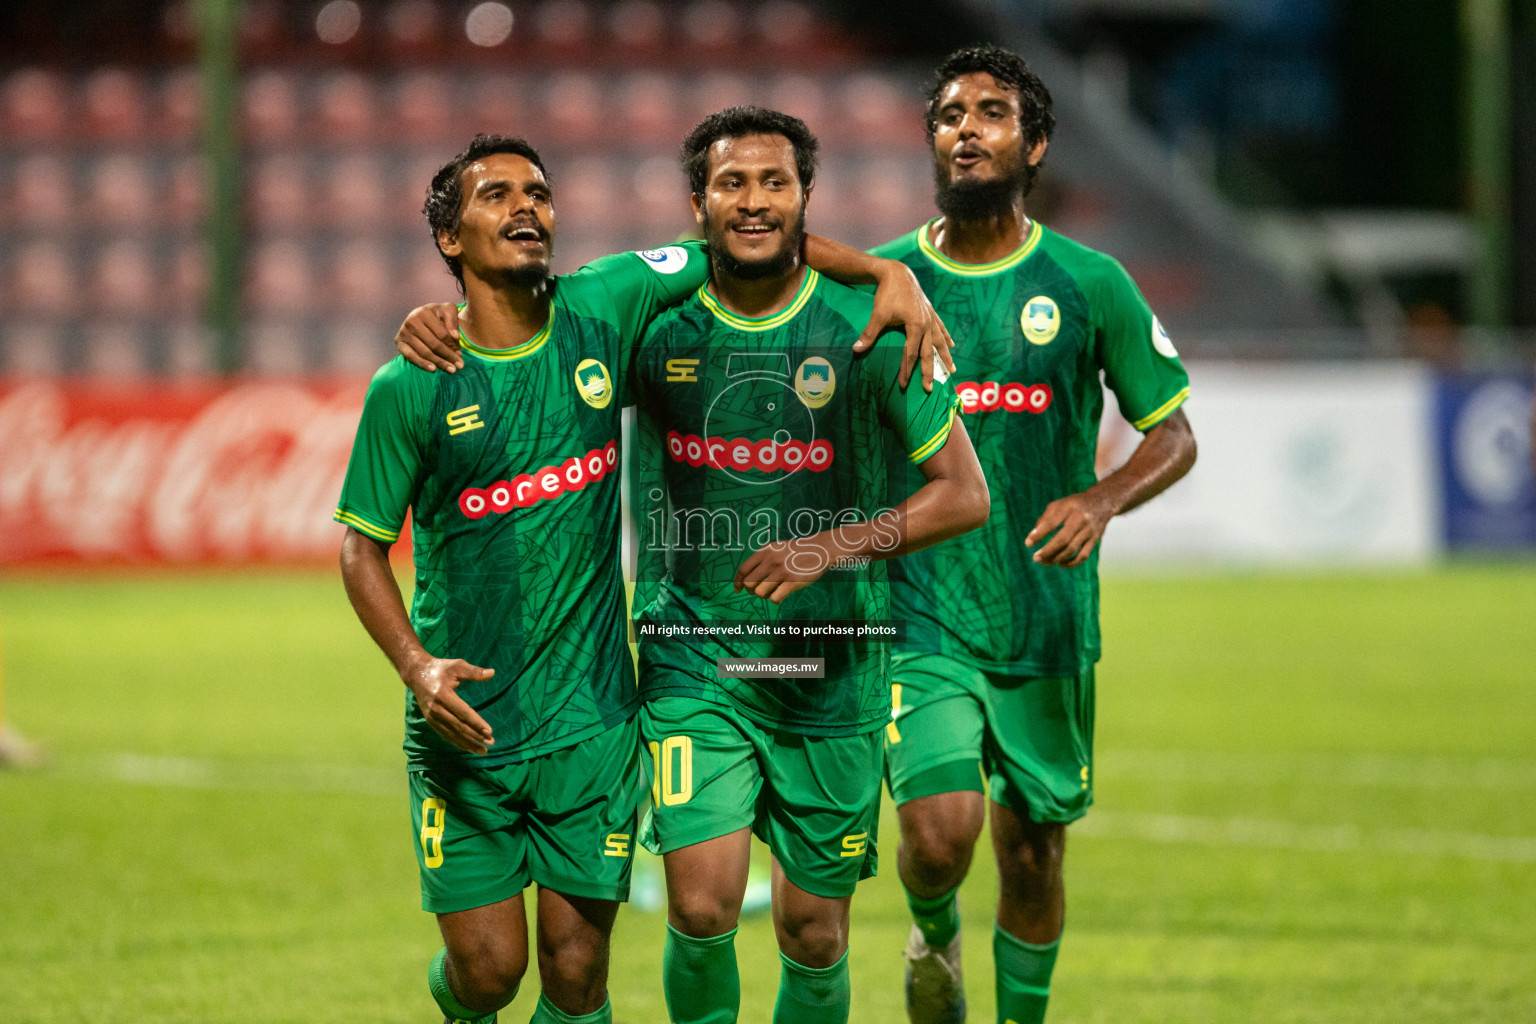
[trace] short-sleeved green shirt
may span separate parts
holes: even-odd
[[[910,266],[956,341],[954,381],[966,426],[990,486],[991,514],[984,527],[906,557],[891,567],[894,617],[908,621],[907,650],[950,654],[986,670],[1037,676],[1075,676],[1099,659],[1097,550],[1078,568],[1037,565],[1024,541],[1049,502],[1093,486],[1105,381],[1134,427],[1145,432],[1177,409],[1189,394],[1189,379],[1168,336],[1124,268],[1113,259],[1033,223],[1021,248],[986,266],[959,264],[942,255],[928,239],[928,224],[873,251]],[[893,479],[893,497],[908,493],[917,482],[905,473]]]
[[[753,320],[726,311],[707,289],[659,317],[635,354],[633,385],[638,411],[636,495],[639,565],[634,609],[637,622],[748,626],[782,621],[889,620],[885,562],[854,562],[834,568],[778,605],[732,588],[735,572],[751,553],[768,543],[874,518],[887,508],[886,437],[903,464],[922,462],[945,445],[957,400],[951,386],[897,388],[903,337],[884,334],[865,355],[850,349],[872,314],[871,298],[808,271],[794,301],[777,315]],[[641,690],[646,699],[681,694],[733,706],[766,727],[810,735],[851,735],[877,728],[889,719],[888,647],[880,642],[797,642],[736,637],[649,639],[640,633]],[[717,679],[717,658],[824,658],[825,679]]]
[[[703,247],[690,244],[606,257],[554,281],[549,323],[535,337],[514,349],[488,350],[464,338],[465,367],[455,374],[425,373],[398,357],[379,370],[370,384],[335,519],[378,541],[397,540],[408,510],[413,519],[415,572],[411,622],[428,652],[496,670],[492,680],[463,682],[457,691],[490,724],[496,741],[487,754],[476,759],[453,748],[423,721],[413,696],[407,694],[405,748],[413,765],[465,758],[484,765],[522,761],[575,744],[632,714],[638,700],[625,635],[624,590],[618,555],[621,413],[630,348],[659,311],[696,290],[708,274]]]

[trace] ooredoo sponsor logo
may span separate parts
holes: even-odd
[[[490,513],[506,513],[515,508],[527,508],[542,500],[551,500],[564,494],[578,491],[612,473],[618,467],[618,444],[611,440],[606,446],[566,460],[558,466],[550,465],[529,474],[520,474],[510,480],[497,481],[484,488],[469,488],[463,491],[458,500],[459,509],[467,518],[480,519]]]
[[[823,440],[805,442],[786,437],[777,437],[760,440],[708,437],[669,431],[666,440],[668,451],[673,461],[696,467],[707,466],[727,471],[794,472],[804,469],[819,473],[832,465],[834,453],[830,442]]]
[[[1027,412],[1037,414],[1044,412],[1053,402],[1053,390],[1046,384],[1029,385],[989,381],[960,383],[956,389],[964,413],[986,412],[1001,409],[1008,412]]]

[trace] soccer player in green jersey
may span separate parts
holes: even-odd
[[[618,555],[620,391],[629,348],[658,310],[700,286],[706,263],[697,244],[608,257],[565,277],[549,276],[554,220],[551,188],[538,154],[523,140],[481,136],[435,176],[425,209],[440,252],[465,290],[463,371],[429,375],[396,358],[376,373],[368,392],[336,517],[348,526],[342,553],[343,576],[353,608],[407,685],[406,748],[424,910],[436,912],[445,945],[429,966],[430,990],[448,1020],[489,1021],[516,993],[528,959],[523,888],[538,882],[537,935],[542,992],[534,1022],[610,1021],[606,984],[609,936],[619,901],[627,897],[639,779],[635,684],[623,626],[624,590]],[[389,566],[388,552],[409,510],[414,521],[415,591],[409,618]]]
[[[1182,410],[1189,383],[1173,345],[1125,270],[1114,260],[1055,233],[1027,216],[1024,204],[1054,126],[1049,92],[1018,55],[993,46],[959,50],[939,66],[928,99],[927,130],[934,152],[939,218],[874,251],[911,266],[956,338],[957,392],[991,490],[991,517],[983,528],[905,558],[892,567],[893,615],[909,625],[892,663],[892,719],[887,730],[887,778],[902,825],[898,869],[915,922],[906,951],[908,1016],[916,1024],[947,1024],[965,1019],[956,889],[967,873],[988,803],[1001,885],[994,938],[998,1024],[1040,1024],[1064,922],[1063,859],[1066,827],[1091,804],[1095,664],[1099,657],[1097,546],[1110,519],[1158,494],[1186,473],[1196,459],[1193,434]],[[1101,372],[1126,418],[1146,435],[1126,465],[1097,481],[1094,462],[1103,405]]]
[[[848,1018],[847,936],[851,898],[858,880],[874,873],[884,725],[889,719],[888,646],[867,637],[842,643],[800,639],[792,630],[830,622],[870,625],[889,619],[884,558],[954,536],[986,520],[986,485],[963,427],[955,425],[956,395],[941,373],[933,390],[900,386],[901,338],[886,333],[863,355],[848,349],[872,310],[869,297],[819,276],[800,260],[817,143],[802,121],[776,112],[738,106],[706,118],[683,144],[694,212],[708,242],[710,283],[658,318],[635,353],[631,381],[639,413],[636,455],[640,562],[634,601],[640,649],[641,733],[652,758],[652,805],[641,838],[663,855],[669,893],[662,985],[674,1024],[723,1024],[737,1019],[740,983],[733,941],[748,875],[751,834],[756,831],[773,852],[773,919],[782,957],[776,1024],[831,1024]],[[887,436],[924,483],[895,509],[885,508]],[[764,658],[807,660],[776,677]]]

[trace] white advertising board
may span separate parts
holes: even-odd
[[[1111,523],[1101,558],[1105,570],[1149,562],[1260,564],[1409,564],[1425,562],[1438,552],[1440,533],[1433,433],[1433,374],[1424,366],[1400,362],[1278,365],[1191,363],[1192,394],[1185,407],[1197,438],[1199,457],[1191,473],[1163,495]],[[1110,396],[1101,440],[1100,471],[1124,462],[1140,437],[1118,414]]]

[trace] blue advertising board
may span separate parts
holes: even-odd
[[[1533,374],[1532,373],[1454,373],[1441,375],[1436,388],[1436,434],[1443,488],[1445,541],[1450,548],[1510,549],[1536,546],[1536,478],[1532,464],[1532,426]]]

